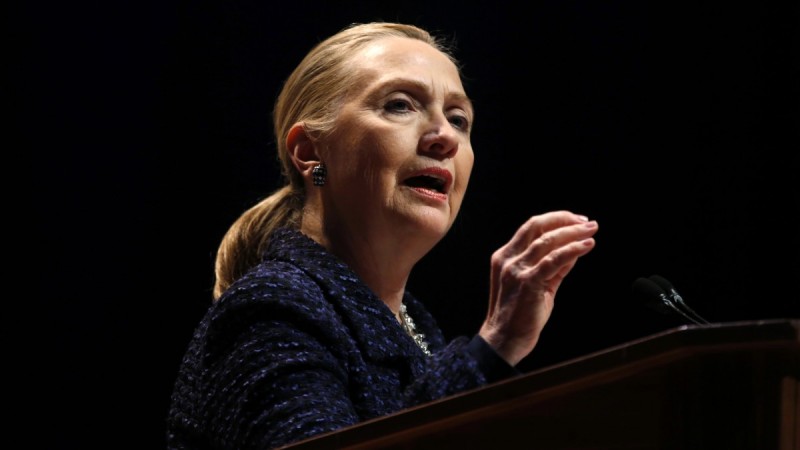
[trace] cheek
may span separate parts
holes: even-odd
[[[474,153],[470,147],[468,150],[464,150],[457,154],[455,159],[456,183],[458,188],[461,192],[465,191],[470,178],[471,173],[474,163]]]
[[[404,145],[398,137],[388,131],[376,133],[365,133],[358,143],[358,147],[353,149],[358,151],[358,159],[352,162],[354,166],[358,166],[357,170],[365,175],[374,183],[385,183],[387,178],[394,179],[399,168],[409,155],[404,149],[408,148],[408,144]]]
[[[349,178],[359,173],[363,173],[364,169],[372,164],[371,162],[372,156],[369,150],[372,144],[368,135],[364,133],[343,133],[331,137],[330,142],[335,145],[328,149],[328,154],[326,158],[330,165],[335,167],[334,170],[344,177]]]
[[[396,175],[397,164],[396,155],[393,151],[393,147],[383,140],[379,139],[369,133],[365,133],[348,141],[336,149],[337,155],[331,158],[331,164],[336,166],[335,170],[341,179],[349,186],[362,192],[378,193],[388,188],[387,184],[393,183]]]

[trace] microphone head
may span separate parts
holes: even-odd
[[[709,324],[710,322],[703,318],[688,305],[670,282],[663,277],[654,274],[649,277],[649,280],[659,286],[664,292],[669,302],[678,310],[677,312],[694,323],[699,324]]]
[[[666,279],[660,275],[654,274],[648,278],[662,289],[667,292],[674,291],[674,286]]]
[[[649,278],[639,277],[632,283],[632,291],[635,296],[644,300],[646,306],[662,314],[669,315],[675,314],[674,308],[671,304],[667,294],[663,288]]]

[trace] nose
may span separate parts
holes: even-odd
[[[431,123],[430,127],[423,135],[420,142],[420,151],[431,157],[438,159],[444,159],[453,158],[458,151],[459,145],[459,138],[458,133],[450,122],[443,115]]]

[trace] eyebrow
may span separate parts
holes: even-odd
[[[421,91],[428,92],[429,90],[429,85],[418,80],[406,78],[395,78],[390,80],[386,80],[383,84],[386,86],[401,85],[410,85],[414,88]],[[450,92],[446,97],[450,100],[455,100],[466,104],[470,111],[474,113],[474,108],[473,103],[467,95],[461,92]]]

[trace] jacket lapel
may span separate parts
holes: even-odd
[[[410,337],[402,329],[391,311],[346,264],[313,240],[296,230],[283,229],[274,232],[272,244],[267,256],[288,261],[300,268],[316,281],[321,288],[325,297],[340,315],[344,324],[349,330],[365,357],[375,362],[405,361],[411,363],[410,359],[423,358],[423,354]]]

